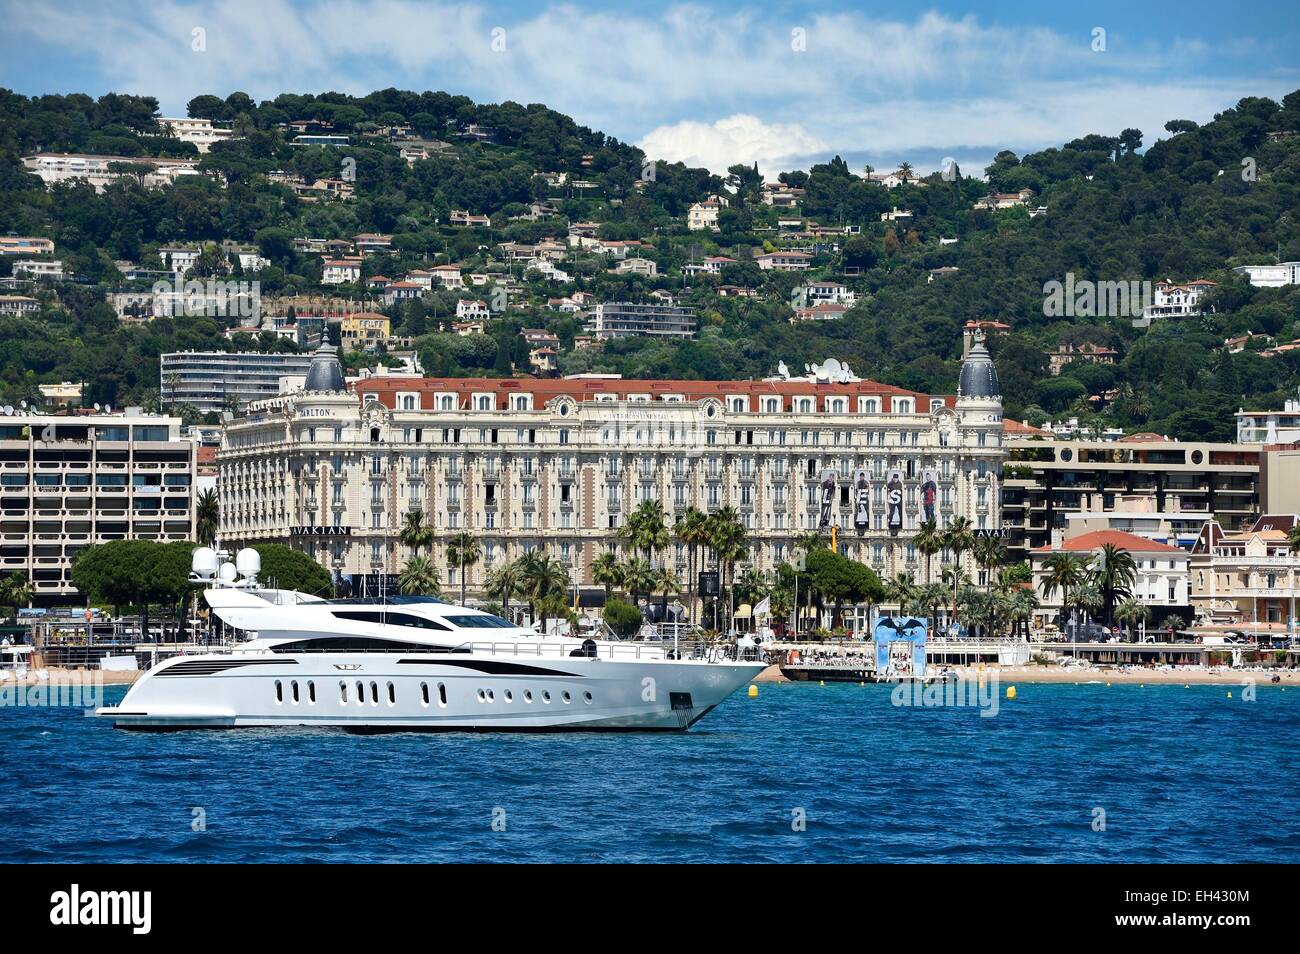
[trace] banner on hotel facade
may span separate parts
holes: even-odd
[[[902,471],[898,468],[891,468],[888,473],[886,485],[886,493],[888,516],[888,528],[892,531],[897,531],[903,527],[903,492]]]
[[[821,474],[820,483],[820,527],[824,528],[830,525],[836,490],[837,486],[836,473],[833,468],[824,468]]]
[[[855,497],[855,508],[854,525],[859,530],[868,530],[870,519],[870,482],[867,468],[859,468],[856,472],[854,477]]]
[[[921,495],[923,511],[923,519],[927,521],[935,520],[937,497],[937,472],[933,469],[922,470],[922,478]]]

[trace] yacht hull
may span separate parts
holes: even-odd
[[[153,730],[220,728],[321,726],[369,733],[391,731],[684,731],[764,669],[763,664],[662,660],[620,661],[579,657],[508,657],[465,654],[237,654],[183,657],[160,664],[135,683],[118,706],[99,708],[95,714],[124,729]]]

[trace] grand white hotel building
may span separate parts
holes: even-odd
[[[397,536],[408,511],[423,510],[437,537],[432,554],[446,584],[459,585],[455,569],[446,563],[446,540],[467,530],[479,538],[484,553],[465,581],[478,594],[487,570],[538,547],[569,566],[575,584],[590,585],[592,560],[617,544],[615,533],[642,500],[660,500],[669,520],[689,506],[708,512],[734,506],[749,529],[752,564],[766,570],[791,557],[796,540],[822,524],[823,487],[827,484],[840,550],[886,575],[909,570],[922,577],[924,559],[912,542],[928,501],[941,527],[963,514],[978,528],[1000,528],[1000,467],[1004,455],[999,387],[988,351],[979,342],[964,362],[958,396],[931,396],[833,373],[750,381],[627,380],[604,375],[569,379],[485,379],[369,378],[347,387],[331,347],[317,352],[303,390],[260,401],[226,427],[218,456],[222,546],[277,541],[305,550],[331,571],[350,576],[399,573],[409,555]],[[674,542],[663,555],[685,583],[688,553]],[[887,495],[892,483],[901,505],[891,516]],[[860,511],[859,480],[866,486],[867,512]]]

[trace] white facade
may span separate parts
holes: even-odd
[[[1252,286],[1259,287],[1282,287],[1290,285],[1300,284],[1300,262],[1287,262],[1267,265],[1250,265],[1234,267],[1233,272],[1247,275]]]
[[[259,540],[283,541],[306,550],[328,568],[345,574],[398,573],[411,554],[396,540],[404,516],[422,510],[436,535],[431,555],[446,586],[459,584],[445,557],[450,536],[471,531],[483,545],[482,561],[469,570],[470,593],[479,593],[487,571],[529,549],[542,548],[571,568],[574,581],[590,585],[592,560],[616,544],[616,531],[640,502],[659,501],[669,524],[688,506],[708,512],[734,506],[749,531],[752,564],[767,571],[792,556],[795,540],[820,526],[822,481],[827,469],[835,474],[831,516],[843,552],[885,574],[907,571],[923,576],[923,558],[912,542],[928,500],[941,527],[964,515],[979,529],[1000,527],[1001,404],[998,398],[940,399],[856,381],[829,385],[810,379],[758,382],[579,380],[399,380],[376,378],[346,391],[302,392],[259,403],[226,429],[219,458],[223,544],[234,546]],[[853,485],[860,468],[866,473],[870,514],[859,527]],[[684,578],[688,570],[686,548],[673,542],[658,556]],[[898,489],[898,524],[891,528],[886,489]],[[944,557],[934,558],[935,580]]]

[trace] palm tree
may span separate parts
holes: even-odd
[[[556,610],[567,604],[566,594],[570,581],[567,569],[556,560],[534,551],[526,554],[519,561],[519,579],[521,591],[529,602],[530,616],[539,614],[543,632],[546,621],[551,615],[560,615]]]
[[[0,606],[13,608],[16,617],[19,608],[29,606],[35,592],[30,581],[23,573],[15,571],[0,579]]]
[[[408,560],[399,577],[398,584],[401,593],[407,595],[441,595],[439,575],[437,569],[427,557],[415,556]]]
[[[623,585],[631,595],[634,603],[638,603],[642,594],[653,593],[658,576],[647,559],[634,558],[620,565],[619,570]]]
[[[671,568],[665,566],[655,572],[653,590],[661,595],[660,614],[661,621],[667,621],[667,602],[670,595],[677,593],[680,589],[680,582]]]
[[[678,540],[688,548],[688,596],[690,607],[689,615],[692,622],[695,620],[694,613],[697,565],[700,547],[707,543],[707,515],[693,506],[687,508],[677,517],[674,527],[674,532]]]
[[[406,514],[398,538],[401,543],[409,548],[413,554],[418,556],[421,549],[432,548],[434,537],[433,528],[425,522],[425,514],[420,510],[413,509]]]
[[[594,583],[601,585],[604,589],[606,601],[609,599],[613,588],[623,585],[622,569],[619,563],[617,555],[612,551],[606,551],[598,556],[592,563],[592,578]]]
[[[730,582],[734,580],[734,568],[737,561],[742,559],[748,554],[747,531],[738,511],[732,507],[728,506],[719,509],[708,518],[710,524],[709,541],[717,562],[720,578],[728,588],[728,627],[734,612],[734,596]]]
[[[472,534],[463,531],[452,536],[447,543],[447,555],[448,565],[459,567],[460,585],[460,603],[464,606],[465,598],[467,568],[477,563],[481,555],[481,548],[479,542]]]
[[[1075,554],[1067,552],[1058,552],[1050,555],[1044,561],[1043,567],[1044,573],[1040,584],[1045,598],[1051,600],[1058,589],[1062,592],[1062,621],[1068,616],[1071,592],[1081,585],[1085,577],[1085,566],[1083,560]]]
[[[906,612],[906,608],[917,599],[918,589],[913,575],[909,572],[901,572],[885,580],[885,602],[898,605],[900,614]]]
[[[1123,625],[1131,639],[1135,627],[1152,619],[1152,611],[1148,606],[1133,598],[1127,598],[1118,604],[1114,610],[1114,618]]]
[[[662,505],[658,500],[645,500],[629,514],[625,525],[618,530],[617,537],[634,549],[644,551],[647,560],[653,562],[654,553],[668,544],[670,538]]]
[[[1137,566],[1131,555],[1126,551],[1112,544],[1104,544],[1097,558],[1095,569],[1091,572],[1091,579],[1101,592],[1103,603],[1103,620],[1109,627],[1113,621],[1113,612],[1117,601],[1130,598],[1137,576]]]
[[[932,518],[921,522],[914,538],[913,543],[925,558],[925,584],[932,582],[931,567],[932,557],[943,549],[944,543],[943,535],[939,528],[936,520]]]
[[[974,557],[978,565],[985,570],[987,578],[986,589],[992,590],[994,582],[994,568],[1001,565],[1005,561],[1006,555],[1006,549],[998,538],[991,536],[983,536],[976,539],[973,549]]]
[[[506,560],[488,571],[485,581],[485,592],[490,595],[495,595],[499,597],[505,618],[510,619],[510,600],[512,596],[519,595],[519,570],[517,561],[513,562]]]
[[[200,546],[211,547],[215,545],[217,537],[219,524],[219,500],[214,490],[209,487],[198,494],[195,504],[195,539]]]
[[[938,607],[946,602],[947,594],[947,588],[939,583],[925,583],[917,589],[914,599],[914,603],[922,607],[922,613],[916,615],[925,615],[929,617],[931,624],[931,632],[938,628]]]
[[[957,605],[957,582],[960,577],[961,554],[974,548],[975,542],[973,525],[969,518],[962,516],[955,517],[942,534],[943,545],[953,556],[955,572],[953,576],[953,607],[955,616]]]
[[[913,165],[905,161],[899,164],[898,172],[905,178],[911,178],[913,171]]]
[[[1287,537],[1289,548],[1291,552],[1300,552],[1300,523],[1287,530]]]

